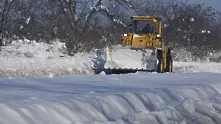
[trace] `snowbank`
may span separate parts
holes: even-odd
[[[93,53],[79,53],[72,57],[65,54],[66,49],[65,44],[55,40],[52,44],[43,43],[43,42],[39,43],[25,39],[26,40],[17,40],[12,42],[12,43],[2,47],[0,51],[0,64],[1,62],[0,71],[0,77],[4,77],[27,76],[57,76],[73,74],[93,74],[93,70],[91,69]],[[184,49],[174,49],[173,54],[175,62],[174,63],[174,72],[180,72],[184,73],[195,72],[221,72],[221,64],[216,62],[219,62],[221,53],[209,53],[207,58],[202,61],[200,60],[196,62],[196,61],[192,54],[183,48]],[[120,55],[125,55],[133,60],[133,64],[139,63],[136,58],[136,53],[132,52],[131,51],[129,55],[127,50],[120,51]],[[120,56],[116,56],[112,58],[117,58],[122,59],[118,57]],[[131,67],[134,65],[128,65]],[[216,61],[212,63],[211,61]]]
[[[38,43],[26,40],[22,41],[18,40],[7,46],[1,48],[0,57],[0,76],[4,77],[8,75],[9,79],[0,79],[0,123],[5,124],[47,124],[51,123],[70,124],[153,124],[184,124],[188,123],[193,124],[197,123],[204,124],[219,124],[221,121],[221,77],[221,64],[209,62],[193,62],[190,55],[185,52],[177,52],[177,57],[185,61],[174,61],[174,73],[166,73],[162,74],[154,73],[143,73],[139,72],[134,74],[122,75],[80,75],[57,77],[53,75],[84,74],[92,74],[91,65],[92,53],[79,53],[72,57],[67,56],[64,52],[65,48],[64,43],[56,42],[50,45],[43,43]],[[45,76],[47,77],[17,78],[13,79],[12,76]],[[126,51],[120,53],[130,56],[132,60],[136,60],[133,55],[124,53]],[[220,55],[210,54],[212,58]],[[201,73],[203,72],[213,72],[211,73]],[[190,73],[192,72],[201,72],[199,73]]]
[[[90,67],[91,65],[90,58],[90,54],[82,53],[76,54],[75,56],[71,57],[65,54],[65,48],[66,50],[65,44],[58,41],[54,41],[52,44],[42,43],[44,42],[38,43],[34,41],[24,40],[16,40],[18,41],[14,41],[10,44],[1,48],[0,55],[0,64],[1,62],[0,71],[0,77],[11,76],[33,76],[56,75],[66,75],[71,74],[88,73],[92,73],[92,71]]]
[[[1,54],[0,52],[1,57],[9,57],[14,58],[14,57],[25,58],[29,58],[46,59],[57,58],[65,56],[65,51],[66,47],[65,44],[58,41],[55,41],[51,43],[53,44],[48,44],[43,42],[39,43],[35,42],[37,41],[32,41],[25,39],[23,40],[17,40],[13,41],[9,44],[7,46],[3,46],[1,49]]]
[[[26,78],[8,79],[0,80],[0,112],[0,123],[5,124],[53,124],[57,123],[62,124],[187,124],[220,124],[221,120],[221,82],[220,74],[207,73],[183,74],[156,74],[152,73],[148,74],[140,73],[139,74],[100,76],[77,75],[70,77],[40,78]]]
[[[209,62],[183,62],[175,61],[174,64],[174,69],[173,69],[175,73],[185,73],[200,72],[208,72],[217,73],[221,73],[221,63]]]

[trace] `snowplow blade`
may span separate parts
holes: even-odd
[[[94,68],[94,70],[95,74],[99,74],[104,73],[107,75],[114,74],[126,74],[130,73],[143,72],[154,72],[154,70],[150,70],[140,69],[108,69],[102,68],[104,69],[98,69]]]
[[[145,50],[137,49],[132,49],[128,47],[122,47],[116,46],[112,48],[113,49],[107,48],[103,50],[96,50],[96,54],[94,58],[93,59],[93,63],[94,63],[93,67],[95,74],[98,74],[102,72],[105,72],[105,74],[118,74],[135,73],[139,71],[143,71],[150,72],[157,71],[157,65],[158,61],[157,61],[156,49],[143,49]]]

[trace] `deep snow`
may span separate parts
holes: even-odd
[[[64,52],[65,46],[59,42],[55,42],[51,45],[25,40],[23,41],[15,41],[10,45],[1,48],[0,57],[1,66],[0,67],[0,76],[5,77],[0,79],[0,123],[5,124],[98,124],[187,124],[219,124],[221,121],[221,68],[220,63],[204,62],[188,62],[174,61],[174,73],[166,73],[162,74],[154,73],[138,73],[122,75],[92,75],[91,64],[92,53],[81,53],[77,54],[73,57],[66,56]],[[192,58],[187,54],[183,55],[181,52],[178,60]],[[33,77],[19,77],[21,76],[35,76]],[[133,55],[129,56],[134,60]]]
[[[176,73],[169,74],[146,73],[135,73],[137,74],[119,75],[95,75],[80,75],[50,78],[46,77],[27,78],[5,79],[0,79],[0,123],[7,124],[56,124],[125,124],[183,124],[188,123],[219,124],[221,121],[221,74],[215,73],[188,73],[184,74]]]
[[[4,77],[25,76],[36,76],[55,75],[53,76],[72,74],[80,74],[78,73],[90,74],[94,72],[91,69],[91,54],[85,53],[79,53],[72,57],[67,56],[64,52],[66,48],[64,44],[58,41],[56,41],[51,44],[42,43],[38,43],[34,41],[26,40],[17,40],[6,46],[2,47],[0,51],[0,64],[1,62],[0,71],[0,77]]]
[[[2,47],[0,51],[0,64],[1,62],[0,71],[0,77],[4,77],[27,76],[58,76],[74,74],[93,74],[93,70],[91,69],[92,65],[92,61],[91,61],[94,56],[94,52],[88,53],[79,53],[72,57],[66,55],[64,52],[66,48],[64,44],[58,41],[53,42],[51,45],[44,43],[36,43],[35,41],[25,40],[17,40],[6,46]],[[184,49],[173,51],[176,55],[174,59],[179,61],[174,61],[174,72],[180,72],[184,73],[193,72],[221,72],[221,64],[212,62],[194,62],[190,53]],[[135,61],[139,53],[132,51],[124,50],[120,51],[121,58],[125,56],[131,58],[132,65],[128,63],[123,66],[133,67],[133,65],[138,63],[140,67],[140,61]],[[215,54],[211,54],[212,59],[221,57],[221,53],[217,55]],[[115,56],[111,58],[119,58],[119,56]],[[115,61],[118,62],[119,60]],[[186,61],[188,62],[181,62]],[[118,55],[120,54],[115,54]]]

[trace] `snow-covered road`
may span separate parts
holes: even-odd
[[[80,75],[50,78],[46,77],[26,78],[4,79],[0,79],[0,123],[5,124],[78,124],[135,124],[183,124],[187,123],[218,124],[221,122],[221,74],[217,73],[188,73],[184,74],[172,73],[163,74],[151,73],[134,73],[136,74],[118,75]]]

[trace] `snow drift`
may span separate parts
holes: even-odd
[[[10,77],[10,78],[0,79],[0,123],[5,124],[85,124],[188,124],[220,124],[221,120],[221,80],[220,76],[221,68],[220,63],[214,63],[207,61],[200,62],[192,61],[191,54],[183,54],[187,52],[176,52],[177,61],[174,62],[174,73],[163,73],[165,74],[139,72],[134,74],[120,75],[79,75],[67,76],[69,74],[92,74],[91,65],[91,59],[94,53],[79,53],[72,57],[65,55],[65,45],[59,42],[54,42],[53,44],[37,43],[33,41],[25,40],[24,41],[18,40],[7,46],[1,48],[0,57],[1,66],[0,69],[0,77]],[[39,76],[37,77],[19,77],[15,78],[11,76]],[[209,54],[214,58],[218,57],[220,54]],[[124,50],[120,53],[127,55]],[[135,60],[131,54],[131,60]],[[201,72],[199,73],[189,73],[191,72]],[[66,76],[60,77],[62,74]]]
[[[0,71],[0,77],[28,76],[57,76],[75,74],[93,74],[92,65],[92,61],[91,61],[94,56],[94,52],[86,53],[79,53],[71,57],[65,54],[66,47],[65,44],[58,41],[54,41],[50,44],[42,43],[44,42],[39,43],[25,39],[26,40],[16,40],[6,46],[3,46],[0,51],[0,64],[1,62]],[[209,61],[210,60],[219,60],[221,54],[218,53],[214,54],[212,53],[208,54],[207,61],[200,61],[200,60],[196,62],[192,54],[185,49],[174,49],[173,52],[175,62],[174,63],[174,72],[180,72],[184,73],[189,72],[221,72],[221,64]],[[129,55],[127,50],[120,51],[121,55],[125,55],[135,62],[132,63],[140,63],[135,61],[136,59],[136,54],[133,50]],[[117,55],[112,58],[119,58]],[[128,65],[132,67],[134,65]]]
[[[221,83],[220,74],[208,73],[168,74],[156,74],[152,73],[148,74],[142,73],[136,73],[138,74],[118,75],[105,76],[99,75],[95,76],[83,75],[68,76],[64,77],[46,78],[42,77],[32,78],[0,79],[0,123],[5,124],[57,124],[184,124],[188,123],[193,124],[220,124],[221,120]]]
[[[79,53],[72,57],[66,55],[65,52],[66,48],[65,44],[58,41],[54,41],[52,44],[42,43],[44,42],[38,43],[34,41],[26,40],[17,40],[15,41],[14,41],[10,44],[1,48],[0,55],[0,61],[1,65],[0,70],[0,75],[1,77],[10,76],[32,76],[55,75],[64,75],[71,74],[88,73],[92,73],[90,61],[90,54],[86,53]]]

